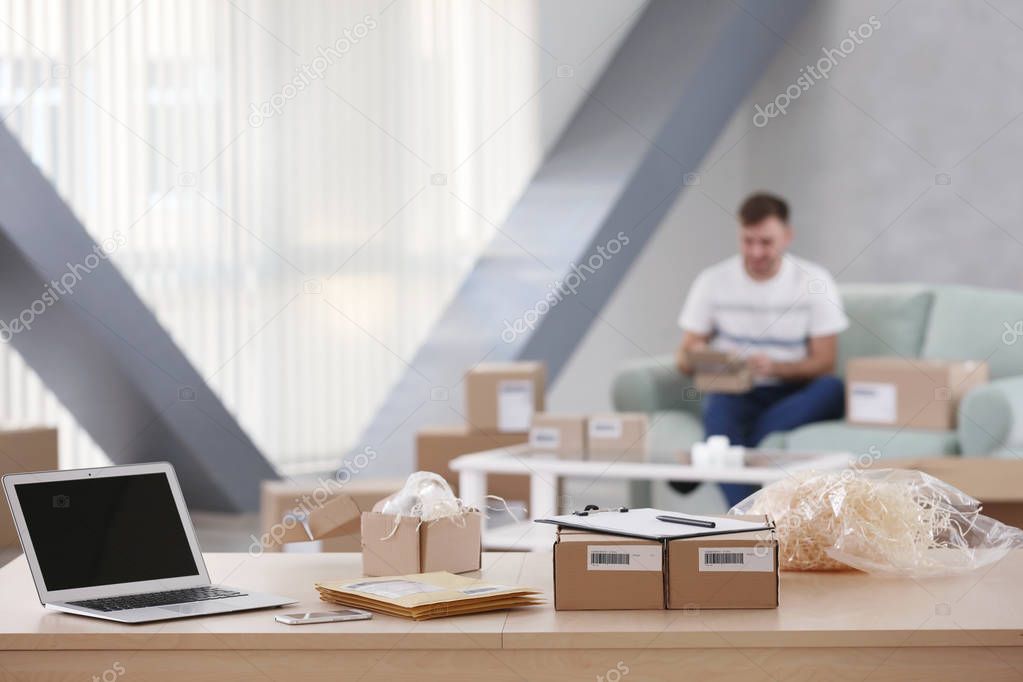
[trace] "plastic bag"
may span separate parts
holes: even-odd
[[[937,478],[915,470],[890,469],[863,471],[801,472],[775,482],[754,493],[731,509],[732,514],[769,514],[775,521],[779,544],[779,561],[781,570],[843,570],[854,568],[874,574],[920,578],[956,575],[987,566],[1003,558],[1009,550],[1023,546],[1023,531],[982,515],[980,502]]]
[[[432,521],[437,519],[460,514],[466,510],[460,499],[455,496],[449,484],[437,473],[420,471],[410,475],[401,490],[385,499],[380,511],[385,514],[419,518],[425,521]]]

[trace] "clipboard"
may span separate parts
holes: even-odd
[[[613,510],[581,516],[576,514],[558,515],[535,519],[535,522],[551,524],[562,527],[628,537],[661,541],[682,538],[712,536],[746,532],[771,530],[773,526],[768,523],[749,521],[737,517],[721,516],[708,516],[685,514],[686,517],[716,522],[716,528],[705,528],[693,526],[687,526],[656,520],[657,515],[677,515],[677,512],[645,508],[622,511]]]

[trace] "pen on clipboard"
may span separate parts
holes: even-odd
[[[678,516],[658,515],[655,519],[665,522],[708,528],[716,528],[716,522],[702,519],[696,519]]]

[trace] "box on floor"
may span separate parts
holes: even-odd
[[[260,506],[261,526],[260,537],[253,543],[267,552],[294,551],[356,552],[361,550],[358,524],[350,526],[347,533],[335,533],[330,536],[311,540],[299,518],[303,514],[307,515],[342,495],[352,498],[360,508],[370,509],[378,501],[398,491],[404,485],[405,479],[362,479],[354,478],[342,482],[330,477],[315,479],[264,481],[261,487],[261,502]]]
[[[580,460],[584,459],[587,447],[587,417],[582,415],[569,415],[538,412],[533,417],[529,435],[529,448],[535,451],[555,453],[562,459]]]
[[[924,429],[955,430],[958,403],[969,390],[988,381],[990,371],[986,362],[929,360],[913,358],[889,357],[860,357],[849,360],[846,367],[846,420],[852,424],[875,426],[880,425]]]
[[[588,419],[587,434],[587,459],[601,461],[641,462],[645,460],[647,432],[649,428],[648,417],[643,413],[592,414]]]
[[[510,447],[526,443],[529,436],[525,433],[512,433],[508,434],[474,431],[467,426],[441,426],[424,428],[416,434],[416,469],[422,471],[429,471],[440,474],[458,495],[458,475],[449,468],[449,461],[460,455],[489,450]],[[498,474],[487,476],[488,492],[510,501],[529,501],[529,477],[524,475]]]
[[[0,431],[0,475],[38,471],[54,470],[59,468],[58,433],[55,428],[36,427]],[[0,547],[16,546],[20,543],[10,512],[9,505],[4,504],[0,516]]]
[[[545,364],[538,362],[509,362],[505,363],[482,363],[472,368],[465,377],[466,417],[469,426],[476,431],[503,433],[528,433],[533,413],[543,411],[546,375]]]

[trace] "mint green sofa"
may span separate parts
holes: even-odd
[[[840,337],[836,372],[841,375],[849,357],[889,355],[930,359],[986,359],[990,366],[991,382],[969,392],[959,405],[957,429],[942,431],[853,426],[839,420],[810,424],[789,432],[770,434],[764,446],[796,451],[841,450],[857,455],[867,453],[878,459],[929,456],[1023,456],[1023,333],[1023,293],[958,286],[890,285],[849,285],[840,287],[850,326]],[[613,400],[616,410],[648,412],[652,423],[648,443],[653,460],[687,447],[703,437],[700,415],[700,397],[689,378],[677,372],[672,354],[628,363],[616,376],[613,387]]]

